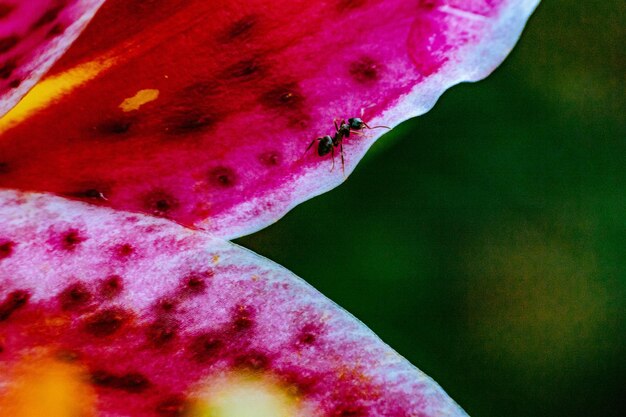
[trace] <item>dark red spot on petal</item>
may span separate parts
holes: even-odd
[[[216,359],[224,344],[221,339],[214,334],[209,333],[196,336],[189,345],[188,349],[193,359],[198,362],[208,362]]]
[[[86,240],[85,238],[81,236],[78,230],[73,229],[68,231],[62,236],[61,241],[61,247],[66,250],[71,251],[75,250],[79,244]]]
[[[16,5],[4,3],[0,3],[0,19],[4,19],[5,18],[14,11]]]
[[[10,78],[17,66],[16,62],[14,61],[9,61],[2,64],[0,64],[0,79],[6,79]]]
[[[8,294],[4,301],[0,305],[0,322],[8,320],[12,314],[21,308],[25,306],[30,298],[30,294],[24,290],[17,290]]]
[[[8,86],[12,89],[18,88],[21,85],[22,81],[21,79],[17,78],[9,82]]]
[[[156,304],[157,310],[161,312],[168,313],[172,312],[178,305],[179,304],[178,300],[177,300],[170,298],[164,298],[159,300]]]
[[[373,82],[379,79],[380,73],[383,69],[381,65],[376,61],[369,57],[363,57],[355,61],[350,64],[349,71],[350,75],[359,83],[368,83]]]
[[[65,29],[64,25],[60,24],[56,24],[47,32],[46,37],[47,39],[53,38],[60,35],[64,33]]]
[[[122,116],[115,118],[107,119],[98,124],[91,129],[100,136],[104,136],[113,139],[121,139],[123,135],[124,135],[130,131],[135,119],[129,116]]]
[[[10,171],[10,165],[6,162],[0,162],[0,175],[4,175],[9,173]]]
[[[303,345],[309,345],[314,344],[317,340],[320,333],[320,326],[314,323],[310,323],[303,326],[299,333],[297,337],[297,343]]]
[[[252,58],[254,59],[245,59],[234,64],[229,67],[224,71],[224,75],[226,78],[230,78],[242,80],[249,80],[254,78],[263,74],[263,67],[258,59]]]
[[[438,6],[438,0],[419,0],[418,4],[420,8],[431,10]]]
[[[92,372],[91,377],[91,382],[95,385],[102,387],[133,393],[140,393],[149,388],[151,384],[147,378],[142,374],[133,372],[121,375],[117,375],[101,370]]]
[[[304,97],[300,91],[298,84],[294,82],[291,82],[279,85],[265,92],[261,97],[261,102],[268,107],[279,110],[294,110],[301,106],[304,102]]]
[[[202,130],[215,124],[219,118],[217,115],[207,110],[203,110],[197,107],[195,103],[184,107],[173,110],[169,115],[164,118],[163,123],[164,130],[168,133],[175,135],[184,135]]]
[[[31,27],[32,31],[33,30],[37,29],[54,21],[58,18],[58,16],[63,9],[63,6],[57,6],[50,9],[45,12],[35,21]]]
[[[253,308],[249,306],[244,305],[240,305],[235,308],[233,316],[233,329],[238,332],[243,331],[250,329],[254,326],[254,320],[255,312]]]
[[[123,258],[127,258],[128,257],[134,253],[134,247],[131,245],[127,243],[119,245],[116,249],[116,251],[119,257]]]
[[[341,406],[334,410],[331,414],[332,417],[362,417],[367,416],[367,412],[363,407],[356,405],[349,405],[345,406]]]
[[[108,200],[107,196],[111,194],[111,185],[99,180],[83,180],[69,187],[67,191],[60,194],[73,198],[83,199],[93,203],[100,203]]]
[[[363,6],[368,1],[366,0],[339,0],[337,4],[337,9],[340,11],[347,11],[355,9]]]
[[[118,275],[111,275],[102,281],[99,288],[99,292],[101,296],[108,299],[113,298],[117,296],[122,292],[123,288],[123,282],[122,278]]]
[[[238,367],[243,368],[254,371],[266,369],[270,362],[269,358],[265,354],[258,352],[251,352],[246,354],[238,356],[234,360],[234,365]]]
[[[231,25],[227,29],[224,34],[223,40],[227,42],[236,40],[236,39],[245,37],[250,34],[250,33],[257,23],[258,18],[253,15],[248,15],[236,21]]]
[[[176,338],[179,326],[178,323],[173,320],[165,319],[161,319],[149,325],[146,332],[146,337],[151,346],[159,348],[164,346]]]
[[[259,157],[259,159],[263,165],[265,165],[269,167],[272,167],[280,165],[282,161],[282,157],[280,153],[276,151],[270,151],[262,153]]]
[[[79,309],[86,306],[92,300],[92,294],[84,283],[78,282],[69,286],[58,295],[62,310],[69,311]]]
[[[89,317],[85,320],[84,327],[85,331],[90,334],[97,337],[103,337],[111,335],[115,333],[122,328],[122,327],[129,319],[129,314],[123,310],[114,308],[98,312]]]
[[[206,290],[207,286],[207,281],[206,283],[207,276],[210,277],[214,274],[208,273],[204,275],[194,273],[189,275],[184,278],[183,283],[183,291],[187,294],[191,295],[195,295],[202,294]]]
[[[0,240],[0,260],[7,258],[12,255],[14,251],[15,243],[12,241],[4,241]]]
[[[151,214],[162,217],[167,217],[172,212],[178,209],[180,205],[179,201],[170,193],[160,189],[150,191],[144,198],[144,208]]]
[[[223,167],[218,167],[211,170],[209,174],[209,179],[211,183],[219,187],[227,188],[235,185],[237,181],[237,177],[234,171],[229,168]]]
[[[7,52],[10,50],[19,43],[20,39],[18,36],[13,35],[0,38],[0,54]]]
[[[312,373],[312,370],[303,371],[303,369],[294,368],[285,371],[281,371],[281,378],[284,382],[286,388],[292,395],[297,396],[305,395],[313,391],[319,381],[319,376]]]

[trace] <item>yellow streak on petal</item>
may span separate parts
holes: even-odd
[[[132,111],[137,110],[142,106],[147,103],[151,102],[157,99],[159,95],[159,89],[144,89],[138,91],[133,97],[129,97],[124,100],[119,106],[124,112],[128,112]]]
[[[67,94],[96,77],[115,63],[115,59],[111,58],[99,58],[92,61],[79,65],[60,74],[46,78],[34,86],[22,99],[18,104],[0,119],[0,134],[23,121],[36,112],[43,109],[62,97]]]
[[[7,375],[0,376],[0,415],[15,417],[90,417],[95,416],[95,396],[91,387],[87,383],[84,371],[79,365],[39,356],[26,357]]]
[[[303,415],[300,409],[298,398],[292,394],[284,387],[269,378],[264,378],[257,375],[243,374],[236,374],[212,381],[199,389],[194,398],[190,411],[190,417],[291,417]]]

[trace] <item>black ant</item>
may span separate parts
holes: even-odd
[[[365,129],[371,129],[382,128],[391,129],[387,126],[375,126],[371,127],[360,118],[349,118],[347,122],[343,118],[340,123],[337,123],[338,119],[334,119],[335,131],[334,136],[326,135],[313,140],[306,149],[305,153],[311,148],[316,141],[318,141],[318,145],[317,152],[320,157],[324,156],[331,152],[332,156],[332,163],[331,172],[334,170],[334,148],[339,147],[341,156],[342,170],[345,176],[345,173],[343,143],[343,139],[349,137],[351,133],[359,135],[363,135],[362,131]]]

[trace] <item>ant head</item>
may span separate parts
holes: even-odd
[[[366,125],[361,118],[351,118],[348,120],[348,124],[349,124],[351,129],[356,130],[362,130]]]

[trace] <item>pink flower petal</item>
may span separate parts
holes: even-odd
[[[285,269],[242,248],[198,231],[193,231],[164,220],[100,208],[43,195],[4,191],[0,192],[0,318],[0,414],[5,415],[14,406],[24,413],[44,400],[32,397],[42,379],[50,378],[62,387],[88,385],[79,392],[86,403],[91,390],[98,416],[182,416],[195,403],[217,401],[211,392],[227,388],[236,395],[244,378],[270,381],[278,396],[291,402],[295,415],[344,417],[383,416],[458,417],[467,415],[434,382],[399,356],[354,318]],[[22,400],[16,405],[2,399],[12,395]],[[82,369],[83,373],[61,370],[65,368]],[[56,389],[57,395],[63,398],[63,388]]]
[[[84,28],[104,0],[1,0],[0,5],[0,117],[9,111],[67,49]]]
[[[361,117],[372,126],[380,124],[393,125],[429,110],[445,89],[460,81],[481,79],[494,69],[510,51],[538,0],[340,0],[329,2],[252,0],[247,2],[161,1],[144,6],[125,0],[111,0],[103,7],[90,26],[42,84],[38,103],[17,108],[0,122],[0,187],[52,192],[120,209],[162,216],[230,238],[251,233],[277,220],[296,204],[339,185],[344,179],[338,146],[332,172],[331,154],[319,157],[316,138],[334,134],[333,118]],[[344,142],[346,176],[384,129],[365,129],[363,137],[352,133]]]

